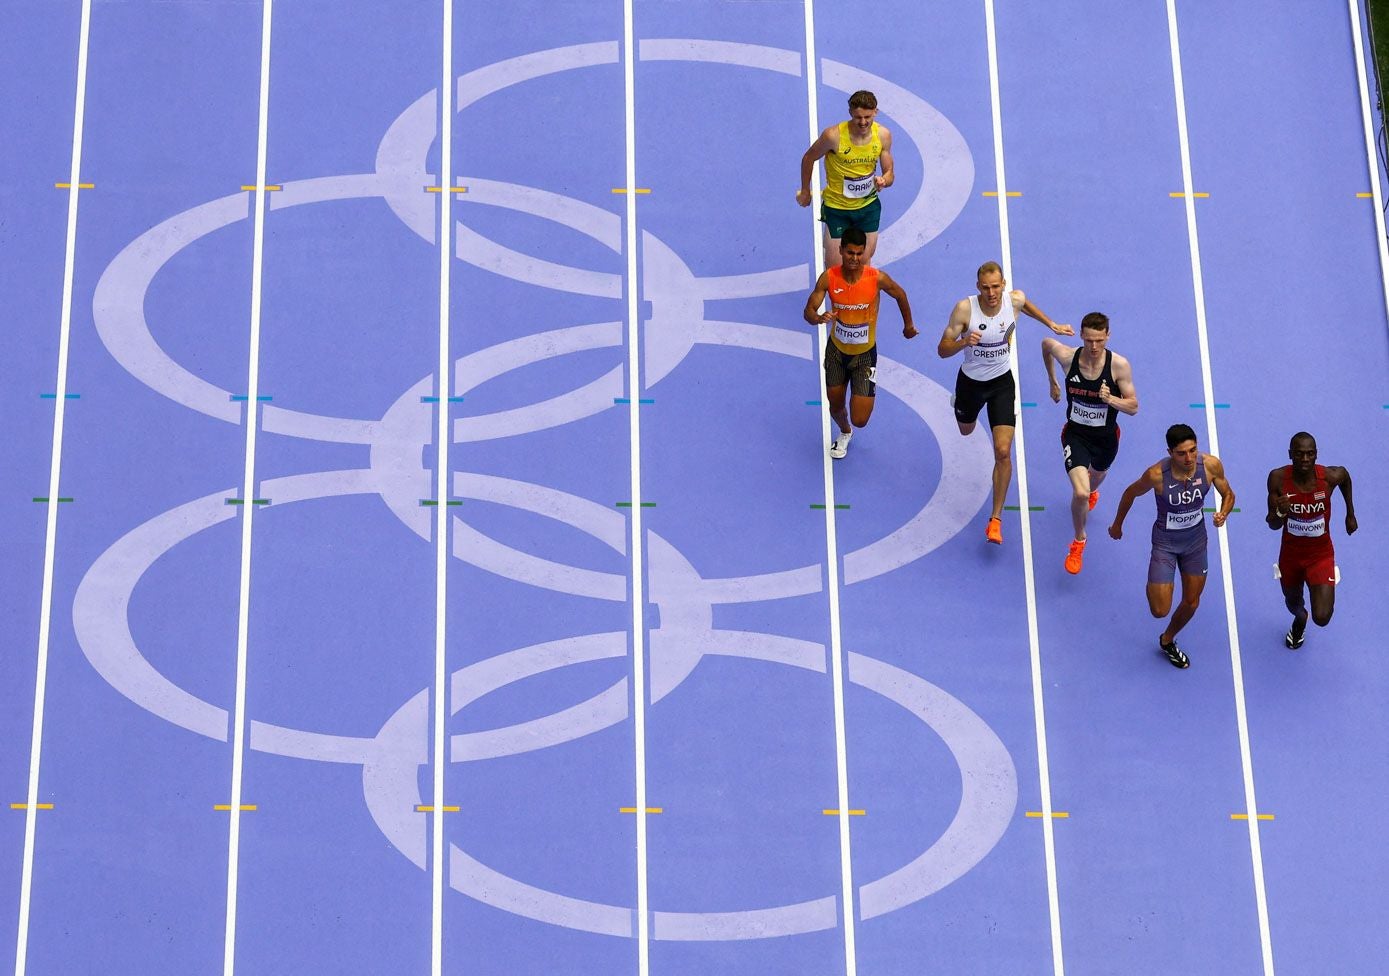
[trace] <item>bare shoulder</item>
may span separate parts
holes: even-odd
[[[887,148],[890,148],[892,137],[892,133],[890,129],[884,125],[878,124],[878,134],[880,142]]]
[[[1281,491],[1283,480],[1287,469],[1286,466],[1280,466],[1270,470],[1267,480],[1267,486],[1270,491]]]
[[[1324,466],[1326,480],[1329,486],[1337,486],[1349,480],[1349,474],[1347,469],[1342,466]]]
[[[1111,368],[1116,374],[1131,373],[1131,366],[1127,358],[1111,350],[1112,358]]]
[[[971,300],[967,297],[957,302],[952,311],[950,322],[953,324],[967,324],[969,320],[971,312]]]
[[[1212,478],[1219,478],[1224,477],[1224,471],[1223,464],[1219,458],[1212,454],[1201,453],[1202,458],[1208,473]]]
[[[1157,487],[1162,484],[1163,477],[1162,470],[1163,472],[1162,460],[1150,466],[1140,480],[1146,479],[1151,486]]]

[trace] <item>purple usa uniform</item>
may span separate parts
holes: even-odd
[[[1204,576],[1208,569],[1207,533],[1203,509],[1205,497],[1210,487],[1204,467],[1204,456],[1199,455],[1191,478],[1183,481],[1173,477],[1170,457],[1161,462],[1162,486],[1156,490],[1157,517],[1152,530],[1152,552],[1148,574],[1148,583],[1173,583],[1176,571],[1185,576]]]

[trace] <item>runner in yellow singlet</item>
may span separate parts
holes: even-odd
[[[828,410],[839,431],[830,449],[831,458],[845,457],[854,428],[867,426],[875,402],[877,354],[876,326],[881,291],[896,300],[903,319],[903,335],[909,340],[917,335],[905,290],[886,273],[867,264],[865,234],[857,228],[846,228],[842,241],[842,265],[828,267],[819,277],[802,313],[808,324],[829,324],[824,359]],[[828,296],[830,309],[821,314],[820,309]],[[846,409],[846,400],[851,389],[852,397]]]
[[[809,206],[812,200],[810,187],[816,161],[825,158],[826,184],[822,198],[821,219],[824,223],[825,267],[833,267],[840,263],[840,241],[846,228],[855,227],[865,232],[867,242],[864,262],[871,262],[876,246],[881,212],[878,191],[892,185],[894,178],[891,131],[875,122],[878,101],[872,92],[860,89],[849,98],[850,119],[825,129],[802,157],[799,189],[795,197],[801,207]]]

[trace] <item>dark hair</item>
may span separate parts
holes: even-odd
[[[1188,424],[1175,424],[1168,428],[1166,435],[1166,441],[1169,449],[1174,449],[1180,444],[1188,440],[1197,441],[1196,432]]]
[[[861,109],[876,110],[878,106],[877,99],[873,92],[866,90],[858,90],[851,95],[848,101],[848,105],[851,110],[856,108]]]
[[[866,233],[860,228],[851,226],[844,230],[840,239],[841,245],[850,245],[866,247],[867,241]]]
[[[1109,329],[1109,320],[1107,316],[1100,312],[1089,312],[1083,318],[1081,324],[1081,330],[1089,329],[1108,333]]]
[[[1310,441],[1314,450],[1316,449],[1316,442],[1314,436],[1305,431],[1300,431],[1294,434],[1290,440],[1290,444],[1289,449],[1292,450],[1295,443],[1299,440],[1305,440]]]

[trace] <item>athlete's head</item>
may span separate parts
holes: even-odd
[[[1193,467],[1198,457],[1198,451],[1196,435],[1194,431],[1188,424],[1175,424],[1168,428],[1166,435],[1169,456],[1184,468]]]
[[[856,271],[863,266],[866,249],[867,239],[866,233],[861,229],[856,227],[849,227],[844,230],[840,239],[840,253],[842,267],[847,270]]]
[[[1001,267],[997,262],[989,261],[978,267],[976,283],[981,304],[988,308],[996,309],[1001,303],[1004,289],[1006,284]]]
[[[850,127],[861,135],[868,135],[877,113],[878,102],[875,95],[871,91],[860,90],[853,93],[849,99]]]
[[[1304,431],[1296,433],[1290,440],[1289,457],[1295,470],[1304,471],[1312,469],[1315,465],[1317,457],[1317,447],[1314,437],[1309,433]]]
[[[1092,312],[1086,314],[1082,320],[1080,333],[1086,352],[1091,356],[1098,356],[1104,351],[1109,335],[1109,321],[1107,316],[1099,312]]]

